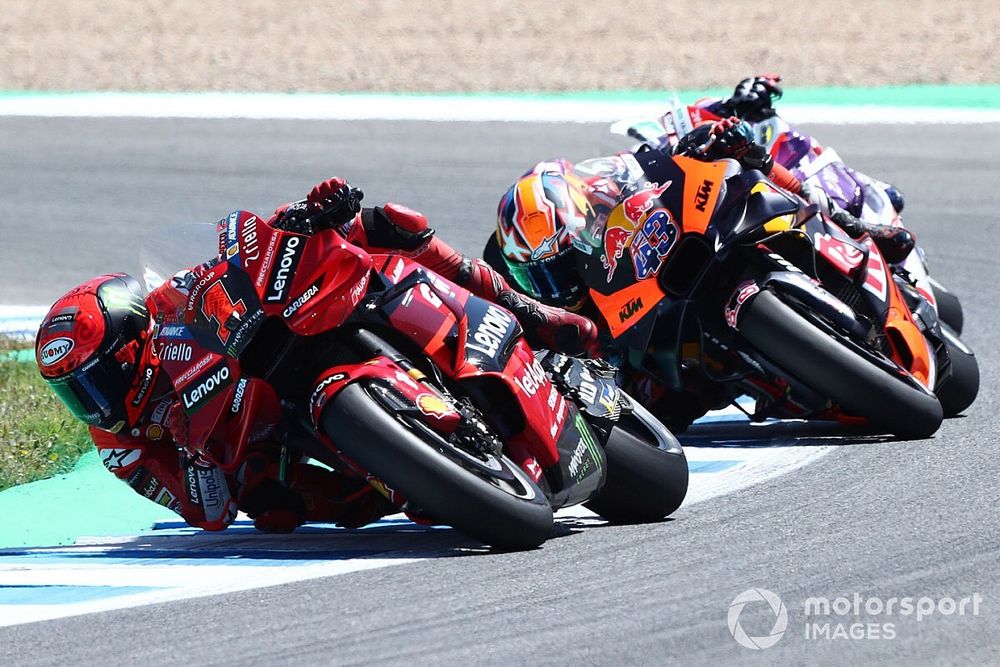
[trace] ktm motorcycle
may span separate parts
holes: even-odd
[[[555,509],[581,503],[615,521],[658,521],[678,508],[686,494],[688,471],[684,453],[671,433],[613,383],[614,370],[601,362],[531,351],[514,316],[402,256],[368,255],[328,227],[308,236],[274,228],[248,212],[236,212],[218,225],[218,258],[175,275],[161,286],[157,301],[175,305],[157,317],[155,343],[172,349],[160,359],[190,419],[188,448],[231,473],[239,469],[254,431],[258,378],[274,389],[283,404],[282,442],[291,457],[307,456],[343,472],[363,478],[409,515],[452,526],[483,543],[505,549],[535,548],[549,537]],[[147,285],[158,283],[166,273],[155,259],[146,266]],[[164,244],[177,244],[181,234],[172,230],[162,235]]]
[[[813,137],[795,128],[778,115],[751,123],[758,143],[766,147],[776,162],[786,167],[799,179],[814,189],[824,192],[832,203],[869,223],[902,227],[898,209],[902,207],[892,186],[848,167],[833,148],[823,146]],[[924,250],[918,245],[894,270],[932,306],[938,315],[941,333],[951,359],[951,371],[948,379],[936,389],[947,417],[957,415],[971,406],[978,394],[980,374],[974,351],[960,338],[964,322],[963,308],[958,297],[930,275]],[[672,146],[699,124],[720,119],[703,106],[682,104],[675,97],[667,112],[657,118],[625,120],[612,125],[611,132],[652,148]]]
[[[753,417],[837,419],[852,422],[862,418],[876,427],[904,437],[920,438],[932,435],[942,422],[943,409],[934,392],[949,378],[950,361],[935,311],[912,284],[893,272],[871,239],[853,240],[817,209],[782,191],[757,170],[743,171],[736,161],[705,162],[671,155],[668,149],[623,155],[636,186],[574,242],[578,268],[594,306],[607,323],[614,353],[626,359],[631,371],[650,376],[677,398],[694,395],[718,408],[746,393],[757,400]],[[682,414],[676,427],[682,427],[701,414]]]
[[[758,143],[766,147],[775,161],[788,169],[800,180],[823,191],[841,208],[869,223],[901,226],[897,194],[891,186],[848,167],[833,148],[823,146],[812,136],[794,127],[778,115],[751,123]],[[664,115],[653,118],[627,119],[611,124],[610,133],[627,138],[633,151],[640,145],[656,148],[672,146],[701,123],[721,119],[703,106],[682,104],[675,96]],[[961,335],[965,315],[960,300],[943,285],[929,275],[924,251],[918,246],[898,268],[909,273],[913,283],[938,312],[941,323],[947,326],[950,334]]]

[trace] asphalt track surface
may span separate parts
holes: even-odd
[[[966,310],[966,341],[979,353],[983,390],[967,417],[947,421],[933,439],[912,442],[844,437],[838,450],[795,473],[678,511],[671,522],[626,527],[566,528],[535,552],[508,554],[456,552],[456,556],[277,587],[0,629],[3,663],[166,664],[497,663],[614,664],[627,663],[996,663],[1000,657],[1000,564],[997,370],[999,319],[995,310],[1000,190],[995,162],[1000,125],[975,126],[869,126],[808,128],[858,168],[896,183],[908,194],[906,220],[929,252],[933,275],[961,296]],[[1,118],[0,123],[0,227],[0,303],[43,303],[87,276],[110,269],[136,271],[136,244],[142,233],[163,222],[216,220],[238,205],[265,213],[330,174],[343,174],[366,189],[369,204],[392,198],[425,211],[443,236],[465,251],[476,251],[491,225],[495,203],[506,185],[535,160],[557,155],[578,159],[598,152],[602,127],[596,125],[34,119]],[[881,617],[806,619],[802,602],[811,596],[851,596],[855,591],[869,598],[982,595],[979,616]],[[754,586],[777,592],[788,606],[788,632],[774,648],[754,652],[736,645],[727,628],[727,610],[735,595]],[[805,639],[806,621],[895,623],[895,639]],[[750,635],[767,633],[775,619],[759,605],[747,607],[740,621]]]

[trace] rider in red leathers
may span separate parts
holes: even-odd
[[[138,493],[180,514],[189,524],[208,530],[226,529],[240,509],[254,519],[257,529],[287,533],[306,521],[336,522],[349,528],[364,525],[393,510],[393,505],[365,480],[304,462],[286,460],[280,401],[266,381],[251,377],[237,386],[232,411],[237,412],[242,401],[256,406],[248,453],[236,474],[229,475],[186,449],[188,420],[169,377],[160,371],[160,359],[173,359],[184,350],[153,336],[158,314],[171,310],[163,290],[154,290],[144,300],[136,280],[124,274],[109,274],[92,279],[68,292],[55,303],[41,324],[36,341],[36,358],[43,377],[73,415],[90,426],[90,434],[106,467]],[[596,346],[596,331],[589,319],[541,304],[510,289],[503,278],[482,261],[464,256],[436,237],[423,215],[397,204],[361,209],[362,193],[336,177],[316,185],[305,200],[280,207],[269,221],[275,227],[308,234],[314,221],[323,217],[347,239],[371,252],[390,252],[410,257],[479,296],[505,306],[517,316],[532,343],[573,353],[587,352]],[[217,439],[236,438],[226,420],[212,433]]]

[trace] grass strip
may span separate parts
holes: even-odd
[[[22,340],[0,336],[0,490],[70,471],[81,456],[93,448],[86,427],[72,417],[44,382],[33,360],[26,362],[23,355],[15,352],[29,346]]]

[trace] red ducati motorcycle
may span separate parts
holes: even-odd
[[[173,305],[158,317],[156,343],[178,350],[160,359],[190,419],[190,448],[229,472],[238,470],[248,443],[255,437],[255,409],[262,378],[281,397],[284,447],[291,457],[306,456],[366,480],[408,514],[451,526],[486,544],[505,549],[535,548],[551,533],[554,509],[581,503],[612,521],[659,521],[679,507],[687,491],[688,471],[683,450],[667,429],[614,384],[614,369],[602,362],[531,351],[514,316],[402,256],[370,255],[328,227],[308,236],[275,228],[248,212],[234,212],[216,228],[220,255],[214,260],[178,274],[159,287],[159,301]],[[178,243],[178,233],[161,234],[164,243]]]

